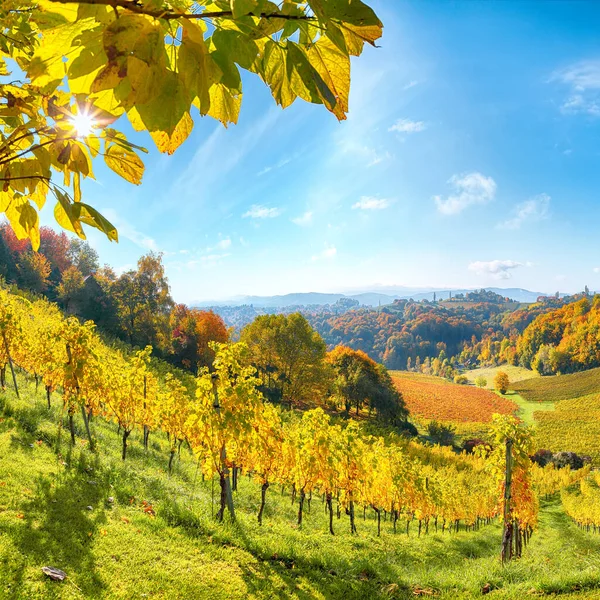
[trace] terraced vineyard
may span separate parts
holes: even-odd
[[[536,435],[539,446],[554,451],[572,451],[579,454],[591,456],[595,464],[600,464],[600,447],[598,443],[600,436],[600,395],[595,393],[590,395],[561,401],[556,404],[554,411],[535,411],[534,416],[536,427]]]
[[[477,429],[478,425],[489,423],[494,413],[507,414],[513,414],[518,410],[518,406],[513,402],[490,391],[469,386],[451,383],[441,378],[414,373],[397,371],[392,373],[392,377],[397,387],[402,393],[411,415],[423,422],[434,420],[459,425],[459,432]]]
[[[572,374],[533,378],[518,382],[510,387],[516,391],[524,398],[531,401],[550,401],[554,402],[587,396],[596,393],[600,393],[600,368],[590,370]]]

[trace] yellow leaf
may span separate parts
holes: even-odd
[[[105,156],[105,161],[108,167],[116,173],[133,184],[140,185],[144,171],[144,164],[135,152],[126,149],[116,144],[112,144],[107,148]]]
[[[325,37],[321,37],[308,51],[308,58],[310,62],[322,78],[329,89],[335,96],[336,102],[333,107],[328,107],[335,115],[338,119],[342,120],[346,118],[346,114],[348,110],[348,102],[350,86],[350,58],[340,50],[332,41]]]
[[[217,83],[211,87],[209,91],[210,95],[210,108],[208,115],[218,120],[226,126],[230,123],[236,124],[238,119],[241,105],[242,95],[234,92],[221,83]]]
[[[178,147],[185,141],[191,132],[193,127],[193,121],[188,112],[184,114],[181,119],[171,134],[163,131],[158,131],[150,132],[152,138],[160,151],[165,152],[172,155]]]

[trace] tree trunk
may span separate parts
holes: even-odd
[[[150,429],[145,425],[144,427],[143,442],[145,450],[148,450]]]
[[[20,399],[18,387],[12,359],[11,357],[7,339],[5,334],[3,331],[2,335],[4,343],[5,349],[9,364],[12,376],[14,386],[16,395],[18,399]]]
[[[355,523],[355,517],[354,502],[351,500],[349,504],[349,511],[351,530],[351,534],[357,533],[357,531]]]
[[[334,535],[333,522],[333,514],[332,499],[332,495],[329,491],[326,495],[326,504],[329,514],[329,530],[331,535]]]
[[[51,390],[50,386],[46,386],[46,390],[47,404],[48,409],[51,409]]]
[[[75,432],[74,427],[73,416],[71,412],[70,411],[68,417],[69,421],[69,425],[71,437],[71,444],[75,446]]]
[[[374,507],[374,509],[377,515],[377,534],[379,538],[381,534],[381,510],[377,508]]]
[[[506,467],[505,478],[504,501],[503,513],[504,527],[501,550],[501,558],[503,563],[509,561],[512,557],[513,525],[511,515],[511,497],[512,475],[512,453],[513,441],[510,439],[506,439]]]
[[[235,464],[234,464],[232,468],[232,491],[237,491],[238,475],[238,470]]]
[[[122,446],[122,458],[123,462],[126,458],[127,448],[127,440],[131,432],[132,431],[124,429],[122,441],[123,441]]]
[[[269,486],[269,482],[266,482],[262,484],[261,489],[261,503],[258,515],[258,521],[259,525],[262,525],[262,520],[263,512],[265,507],[266,499],[266,493]]]
[[[304,488],[301,488],[300,493],[298,516],[297,524],[300,529],[302,527],[303,511],[303,507],[306,495],[305,494]]]
[[[0,388],[5,391],[6,385],[6,365],[2,365],[2,367],[0,367]]]
[[[168,466],[168,471],[170,475],[172,472],[172,465],[173,461],[176,451],[173,447],[170,452],[170,456]]]
[[[94,445],[89,425],[88,417],[83,404],[81,406],[81,410],[84,423],[86,429],[86,433],[88,438],[90,449],[90,450],[94,451]]]

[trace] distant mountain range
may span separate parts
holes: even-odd
[[[250,305],[263,308],[283,308],[291,306],[302,306],[335,304],[339,299],[346,298],[356,300],[362,305],[371,307],[390,304],[396,299],[433,300],[434,293],[438,300],[445,299],[452,295],[474,291],[474,289],[423,288],[384,287],[379,291],[365,291],[354,293],[320,293],[316,292],[304,293],[292,293],[284,295],[268,296],[246,296],[236,297],[229,300],[196,302],[192,305],[197,307],[222,306],[235,306]],[[535,302],[538,297],[545,294],[541,292],[534,292],[520,288],[484,288],[519,302],[528,303]]]

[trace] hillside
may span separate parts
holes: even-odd
[[[511,383],[511,390],[516,383],[525,380],[539,377],[539,374],[532,370],[517,366],[509,365],[501,365],[493,367],[483,367],[466,371],[463,373],[471,383],[475,383],[476,379],[483,377],[487,381],[486,389],[494,389],[494,378],[499,371],[505,372],[508,376]]]
[[[591,370],[571,374],[533,378],[517,382],[510,386],[527,400],[536,401],[550,401],[554,402],[581,397],[600,392],[600,368],[590,369]]]
[[[238,526],[218,525],[211,516],[212,483],[198,475],[195,461],[183,448],[170,478],[166,470],[166,438],[157,435],[146,453],[136,433],[127,463],[120,460],[120,440],[115,427],[96,419],[92,425],[103,450],[100,454],[91,453],[83,440],[83,421],[76,415],[77,444],[71,449],[67,434],[55,425],[60,414],[60,398],[54,395],[50,412],[41,393],[20,378],[22,398],[19,402],[12,392],[0,393],[0,455],[12,457],[0,463],[0,597],[14,600],[111,598],[198,599],[369,599],[406,600],[420,596],[452,600],[479,598],[485,585],[492,589],[490,599],[517,599],[530,592],[537,597],[560,597],[566,600],[600,598],[600,538],[581,531],[571,523],[555,500],[543,504],[540,527],[522,559],[503,567],[497,558],[500,528],[495,524],[470,532],[417,534],[417,523],[411,524],[408,537],[402,527],[395,534],[390,522],[383,522],[381,537],[377,537],[373,510],[358,519],[358,535],[351,536],[342,521],[335,519],[336,535],[330,537],[320,497],[314,497],[302,531],[294,527],[297,508],[290,501],[289,489],[270,492],[262,529],[255,523],[260,494],[256,485],[241,477],[235,498],[238,509]],[[62,583],[52,582],[40,572],[43,565],[64,569],[68,579]]]

